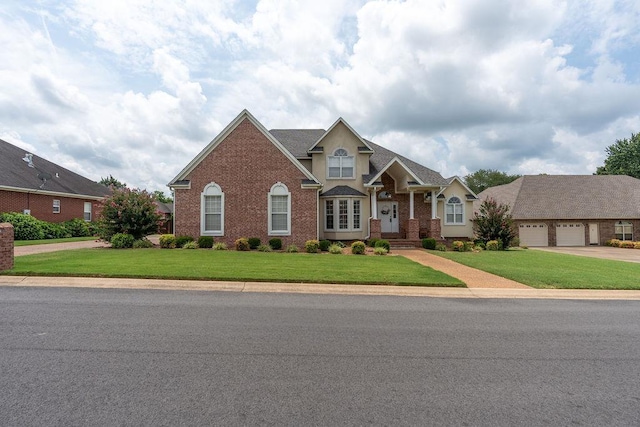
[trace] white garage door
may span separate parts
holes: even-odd
[[[546,224],[542,223],[525,223],[519,225],[519,236],[521,244],[522,245],[533,247],[536,246],[548,246],[548,230]]]
[[[583,223],[558,223],[556,226],[556,236],[557,246],[585,246],[585,229]]]

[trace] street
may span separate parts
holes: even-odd
[[[640,425],[640,301],[600,301],[436,298],[273,294],[224,292],[0,287],[0,425],[522,425]]]

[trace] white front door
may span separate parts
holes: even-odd
[[[598,224],[596,223],[590,223],[589,226],[590,245],[599,245],[599,231]]]
[[[381,233],[395,233],[399,232],[398,204],[397,202],[385,202],[378,202],[378,217],[381,221]]]

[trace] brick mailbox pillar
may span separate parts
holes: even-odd
[[[8,223],[0,223],[0,271],[8,270],[13,268],[14,264],[14,229],[12,225]]]

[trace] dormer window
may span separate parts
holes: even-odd
[[[341,148],[334,151],[333,156],[328,156],[327,160],[328,168],[328,178],[354,178],[355,174],[355,163],[354,156],[349,156],[347,150]]]

